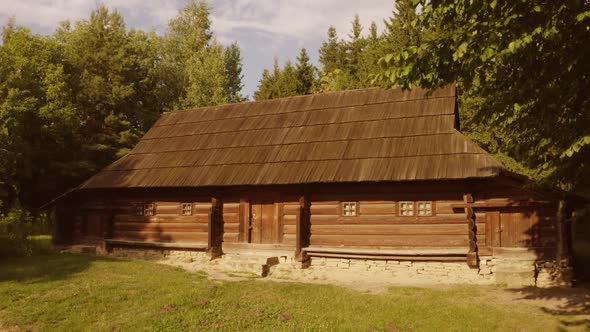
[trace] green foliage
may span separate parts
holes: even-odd
[[[190,1],[170,23],[168,31],[164,37],[140,30],[127,30],[123,17],[117,12],[102,6],[91,12],[89,18],[73,23],[63,21],[52,36],[46,37],[33,34],[27,29],[19,26],[11,19],[3,29],[0,50],[0,192],[8,192],[0,212],[7,212],[15,202],[21,202],[23,207],[38,214],[35,209],[127,153],[164,111],[242,101],[240,91],[242,87],[241,60],[238,44],[233,44],[225,48],[215,42],[210,28],[209,9],[205,2]]]
[[[317,81],[316,74],[316,70],[314,66],[309,62],[309,57],[305,48],[301,48],[300,54],[297,58],[296,71],[296,77],[298,85],[297,88],[297,94],[302,95],[306,95],[312,93]]]
[[[19,206],[15,206],[6,214],[0,214],[0,257],[31,255],[33,250],[32,243],[29,241],[29,237],[33,231],[33,218],[28,211]]]
[[[294,67],[291,61],[287,61],[281,69],[276,58],[272,72],[266,69],[264,71],[257,90],[254,95],[255,100],[264,100],[291,96],[302,95],[312,93],[313,89],[317,84],[317,80],[315,75],[316,69],[311,65],[305,49],[302,49],[297,63]]]
[[[417,86],[436,88],[452,82],[458,82],[464,88],[465,98],[482,98],[473,116],[480,125],[479,129],[492,128],[501,146],[501,151],[535,172],[535,177],[541,181],[558,185],[567,190],[576,190],[590,185],[589,173],[590,147],[588,143],[590,117],[589,102],[590,81],[587,76],[590,71],[589,53],[590,21],[587,15],[590,11],[590,3],[586,1],[547,2],[543,1],[486,2],[458,1],[414,1],[422,7],[420,15],[407,24],[425,30],[420,45],[407,47],[384,56],[380,61],[384,69],[377,78],[383,86],[399,85],[406,88]]]
[[[242,61],[240,49],[237,43],[233,43],[224,50],[224,65],[226,81],[226,88],[225,95],[227,96],[227,100],[231,103],[241,102],[248,99],[240,94],[243,87],[242,81],[243,77],[242,70]]]

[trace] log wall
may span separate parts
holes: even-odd
[[[155,215],[151,216],[144,216],[136,215],[134,209],[135,205],[131,202],[127,204],[120,204],[113,218],[113,233],[112,238],[118,240],[142,241],[163,242],[207,242],[208,216],[211,206],[211,202],[192,202],[192,216],[186,216],[180,215],[180,206],[181,202],[153,202],[155,210]]]
[[[443,202],[439,205],[437,201],[433,201],[433,216],[416,217],[398,216],[398,201],[388,200],[355,200],[358,205],[357,217],[343,216],[340,210],[342,201],[333,201],[312,201],[311,210],[311,237],[310,242],[312,246],[341,247],[404,247],[467,247],[468,243],[466,220],[463,214],[455,213]]]

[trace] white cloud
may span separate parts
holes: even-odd
[[[22,25],[39,27],[40,32],[49,33],[62,21],[66,20],[75,21],[88,18],[91,11],[101,4],[121,12],[130,26],[147,29],[164,25],[176,15],[179,5],[178,1],[156,0],[95,0],[2,0],[2,6],[0,6],[0,18],[5,20],[10,17],[15,17],[18,24]]]
[[[390,15],[393,7],[393,1],[381,0],[325,0],[321,1],[307,0],[218,0],[212,2],[213,10],[213,29],[219,34],[231,34],[243,29],[264,32],[277,36],[288,37],[300,39],[311,39],[324,36],[329,26],[334,25],[341,37],[345,37],[350,29],[350,22],[353,18],[355,13],[359,14],[361,21],[367,27],[372,20],[382,27],[382,20]]]

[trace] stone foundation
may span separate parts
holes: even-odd
[[[390,278],[393,282],[398,281],[402,283],[408,281],[418,283],[473,284],[499,284],[511,287],[525,287],[529,286],[546,287],[571,286],[571,268],[567,267],[558,268],[554,261],[539,261],[507,259],[489,256],[481,256],[479,262],[479,267],[471,268],[464,262],[442,262],[420,261],[388,260],[348,259],[317,257],[312,258],[310,264],[311,269],[318,271],[324,270],[327,274],[334,273],[347,273],[352,276],[361,278],[368,277]]]
[[[244,266],[255,265],[257,271],[261,266],[268,268],[259,275],[269,275],[278,278],[287,278],[301,276],[313,279],[321,279],[372,280],[389,281],[395,284],[435,283],[448,284],[498,284],[510,287],[567,287],[571,286],[572,269],[566,261],[560,266],[553,260],[537,260],[483,256],[479,256],[479,267],[471,268],[464,262],[411,261],[407,260],[384,260],[314,257],[305,262],[297,262],[292,256],[276,255],[266,255],[259,253],[249,254],[241,254],[245,259],[240,260],[240,254],[228,254],[212,260],[209,254],[204,251],[194,250],[179,250],[121,247],[111,248],[108,252],[101,246],[97,246],[95,251],[82,250],[73,245],[74,253],[89,253],[119,258],[161,261],[177,265],[190,265],[197,269],[207,270],[214,269],[245,270]],[[268,263],[268,258],[274,258],[272,265]],[[263,258],[267,259],[262,264],[259,260]]]
[[[204,251],[175,250],[159,249],[142,249],[122,247],[114,247],[106,255],[113,257],[130,259],[153,260],[166,260],[181,263],[192,263],[194,262],[209,263],[211,260],[210,256]]]
[[[458,283],[481,284],[490,284],[494,283],[493,275],[490,268],[485,262],[480,269],[470,268],[465,262],[440,262],[418,261],[390,260],[346,259],[316,257],[311,258],[310,270],[324,270],[328,273],[347,273],[352,276],[370,279],[374,277],[391,279],[392,282],[396,282],[403,283],[407,282],[414,283],[445,283],[449,284]]]

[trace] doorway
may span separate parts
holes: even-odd
[[[278,243],[278,226],[276,210],[274,202],[270,201],[251,201],[250,206],[250,211],[248,239],[248,243],[261,244],[265,244]]]

